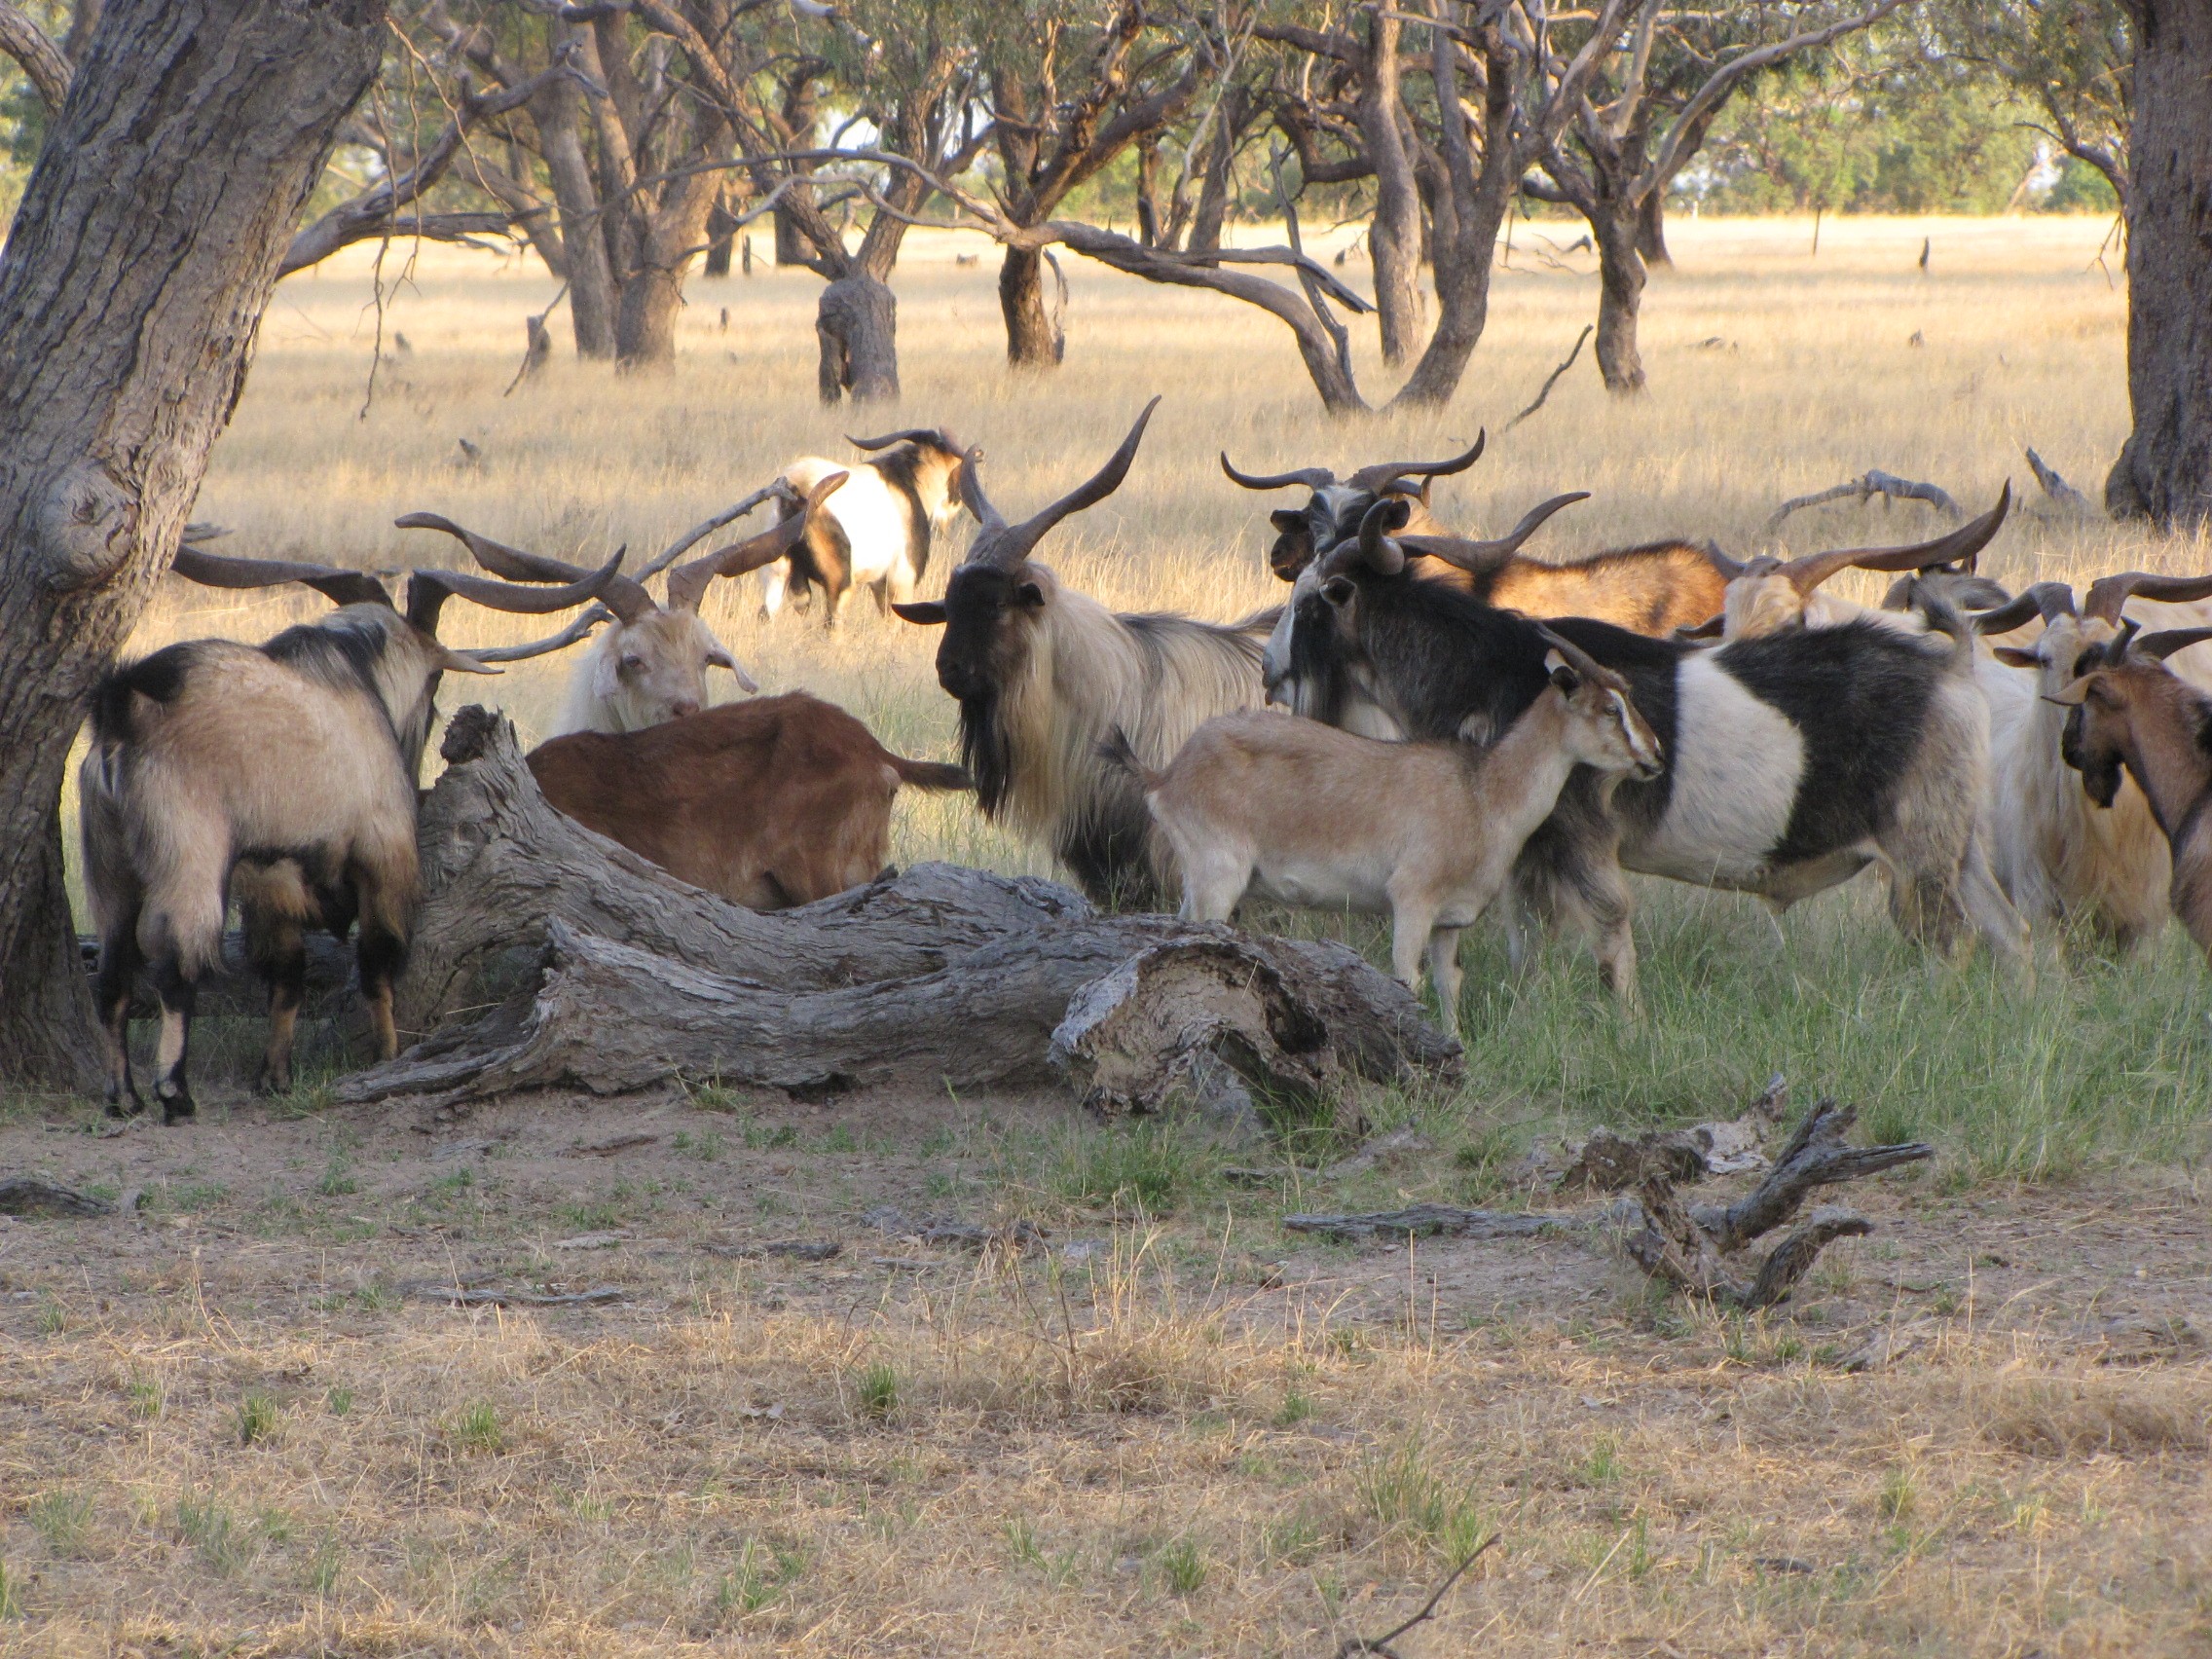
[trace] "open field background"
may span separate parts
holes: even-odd
[[[91,1106],[22,1102],[0,1111],[0,1164],[147,1201],[140,1221],[0,1222],[0,1654],[1328,1653],[1398,1622],[1474,1540],[1503,1539],[1404,1653],[2185,1655],[2212,1643],[2212,1235],[2203,1172],[2212,1055],[2204,965],[2178,929],[2135,962],[2072,964],[2046,949],[2034,989],[1932,966],[1893,939],[1871,876],[1771,922],[1751,900],[1638,884],[1647,1014],[1619,1021],[1571,948],[1510,983],[1494,938],[1468,944],[1468,1082],[1455,1093],[1364,1101],[1377,1126],[1417,1128],[1433,1149],[1356,1175],[1157,1128],[1081,1124],[1061,1099],[858,1098],[820,1108],[700,1086],[644,1101],[512,1101],[459,1124],[209,1087],[197,1126],[102,1136]],[[1121,606],[1228,617],[1272,602],[1262,498],[1220,477],[1216,449],[1254,468],[1452,452],[1487,424],[1490,455],[1436,495],[1448,519],[1493,531],[1556,490],[1592,490],[1534,547],[1562,554],[1680,533],[1749,553],[1777,501],[1880,465],[1986,501],[2030,445],[2092,496],[2125,429],[2124,294],[2096,263],[2102,220],[1908,220],[1802,222],[1680,221],[1645,307],[1649,398],[1611,403],[1585,358],[1530,423],[1501,435],[1595,309],[1589,256],[1556,255],[1524,224],[1459,403],[1442,418],[1327,421],[1277,324],[1224,300],[1149,288],[1073,260],[1067,366],[1038,381],[1005,374],[991,263],[954,265],[969,242],[917,234],[900,267],[903,406],[826,412],[814,400],[811,275],[693,282],[675,374],[624,380],[566,360],[504,400],[541,276],[434,250],[388,296],[376,399],[360,416],[376,322],[365,257],[283,285],[196,516],[234,528],[223,551],[379,567],[451,560],[451,542],[389,528],[417,508],[567,556],[654,549],[804,453],[848,454],[838,434],[940,423],[983,445],[993,499],[1021,513],[1088,474],[1153,391],[1166,396],[1127,484],[1042,549],[1062,575]],[[1934,1141],[1937,1159],[1859,1196],[1878,1234],[1835,1248],[1791,1309],[1744,1322],[1657,1300],[1604,1252],[1568,1240],[1362,1251],[1302,1243],[1281,1214],[1419,1200],[1522,1202],[1513,1160],[1563,1126],[1726,1117],[1779,1068],[1799,1090],[1859,1100],[1871,1137]],[[750,584],[710,599],[708,616],[767,690],[806,687],[847,706],[905,753],[948,758],[955,723],[930,666],[937,638],[856,606],[835,637],[805,616],[758,625]],[[2208,566],[2212,548],[2019,515],[1989,556],[2006,579]],[[212,633],[258,639],[322,604],[280,594],[243,605],[168,583],[133,646]],[[1046,869],[955,803],[902,804],[896,856]],[[866,1219],[881,1206],[1045,1228],[1047,1250],[978,1258],[903,1243]],[[619,1287],[627,1302],[579,1309],[449,1309],[409,1287],[485,1278],[541,1289]],[[1916,536],[1923,509],[1827,507],[1789,521],[1793,549]],[[547,730],[566,662],[445,688]],[[717,1253],[796,1235],[843,1243],[820,1266]],[[524,639],[531,624],[454,606],[456,644]]]

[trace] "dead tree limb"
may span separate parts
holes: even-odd
[[[1465,1556],[1437,1586],[1423,1605],[1406,1620],[1381,1637],[1373,1638],[1349,1637],[1340,1643],[1334,1659],[1351,1659],[1357,1655],[1376,1655],[1385,1659],[1400,1659],[1390,1643],[1419,1625],[1432,1619],[1444,1597],[1481,1557],[1499,1542],[1500,1534],[1493,1532]]]
[[[1926,501],[1954,520],[1964,515],[1949,494],[1933,484],[1904,479],[1876,469],[1870,469],[1859,478],[1825,490],[1786,500],[1765,523],[1763,530],[1771,535],[1792,512],[1842,498],[1855,498],[1862,503],[1878,494],[1887,503],[1903,498]]]
[[[112,1214],[117,1206],[107,1200],[34,1177],[13,1176],[0,1178],[0,1215],[44,1218],[76,1218]]]
[[[1301,1213],[1284,1217],[1281,1225],[1288,1231],[1312,1234],[1344,1241],[1368,1241],[1385,1235],[1399,1237],[1438,1235],[1480,1239],[1534,1236],[1547,1231],[1570,1231],[1590,1225],[1594,1217],[1584,1214],[1538,1214],[1464,1208],[1435,1203],[1420,1203],[1396,1211],[1356,1214]]]
[[[1546,379],[1533,401],[1505,424],[1503,430],[1509,432],[1542,408],[1555,385],[1572,366],[1594,329],[1594,325],[1586,325],[1568,354]]]
[[[61,48],[52,41],[13,0],[0,0],[0,55],[13,58],[29,78],[51,120],[62,108],[74,72]]]
[[[2025,450],[2025,457],[2037,481],[2047,497],[2063,508],[2088,516],[2095,516],[2095,509],[2087,498],[2044,461],[2032,447]]]

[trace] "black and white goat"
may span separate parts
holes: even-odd
[[[786,557],[763,571],[762,615],[773,617],[781,608],[788,588],[795,582],[803,597],[817,587],[823,594],[825,626],[835,628],[850,591],[871,586],[881,608],[910,600],[927,568],[934,536],[948,530],[962,508],[961,479],[971,459],[980,460],[980,451],[964,451],[945,430],[915,428],[849,442],[878,459],[855,463],[806,456],[788,464],[780,476],[793,493],[785,510],[793,518],[825,478],[841,471],[852,475],[835,504],[810,520],[803,536]]]
[[[1278,578],[1293,583],[1312,560],[1314,547],[1332,548],[1356,535],[1367,511],[1382,499],[1404,503],[1406,518],[1396,537],[1415,574],[1449,583],[1491,605],[1537,616],[1586,615],[1641,633],[1663,636],[1703,621],[1718,608],[1729,567],[1715,549],[1672,539],[1554,562],[1520,556],[1519,545],[1549,511],[1585,497],[1562,497],[1527,520],[1517,534],[1493,541],[1471,541],[1449,533],[1430,510],[1429,494],[1434,478],[1461,472],[1483,453],[1483,434],[1466,453],[1445,461],[1385,462],[1363,467],[1340,483],[1327,467],[1308,467],[1270,476],[1242,473],[1222,454],[1224,473],[1247,490],[1304,487],[1311,492],[1304,509],[1279,509],[1269,515],[1277,535],[1268,558]],[[1404,481],[1419,476],[1418,489]]]
[[[578,619],[564,639],[579,638],[603,621],[608,624],[572,670],[553,736],[587,731],[614,734],[635,731],[702,710],[711,701],[707,670],[725,668],[748,694],[759,687],[700,615],[701,603],[715,578],[739,576],[787,557],[817,521],[822,504],[849,479],[845,472],[833,472],[814,483],[796,514],[749,538],[668,570],[666,607],[654,601],[643,581],[703,535],[717,521],[692,533],[653,562],[639,577],[618,576],[607,587],[599,606]],[[581,566],[512,547],[474,533],[436,513],[413,513],[395,521],[397,528],[437,530],[462,540],[479,564],[512,581],[563,584],[586,577]],[[719,519],[726,523],[749,504],[742,503]]]
[[[1089,481],[1025,521],[1010,526],[985,496],[973,453],[960,472],[961,490],[980,525],[965,561],[952,572],[943,602],[895,604],[896,612],[910,623],[946,628],[936,658],[940,684],[959,702],[963,761],[974,775],[982,811],[1050,848],[1093,897],[1134,901],[1157,896],[1151,823],[1140,793],[1126,772],[1100,759],[1098,746],[1117,727],[1126,734],[1141,764],[1163,766],[1198,725],[1218,714],[1261,704],[1260,649],[1273,611],[1226,626],[1163,614],[1119,614],[1070,587],[1029,555],[1054,525],[1110,495],[1124,479],[1158,398],[1153,399],[1111,459]]]
[[[259,647],[218,639],[179,643],[109,673],[94,692],[92,746],[80,771],[85,884],[101,944],[96,996],[112,1044],[108,1098],[111,1115],[142,1111],[128,1057],[128,1016],[136,972],[150,966],[163,1010],[155,1092],[168,1124],[195,1111],[186,1072],[196,985],[218,958],[230,898],[239,897],[253,963],[270,986],[271,1030],[260,1081],[273,1089],[290,1087],[292,1035],[305,985],[304,928],[359,925],[358,973],[384,1059],[397,1052],[390,990],[405,955],[418,890],[416,824],[418,777],[442,672],[498,673],[491,660],[512,660],[550,645],[463,654],[439,644],[435,631],[442,603],[455,594],[502,610],[541,614],[598,599],[617,574],[620,557],[585,579],[557,588],[524,587],[441,571],[414,571],[403,615],[373,576],[306,564],[221,558],[185,547],[173,568],[191,580],[230,589],[301,581],[341,607],[319,622],[287,629]]]
[[[1577,617],[1549,625],[1623,678],[1669,757],[1659,779],[1624,782],[1608,798],[1594,777],[1577,774],[1515,868],[1517,955],[1526,920],[1577,922],[1596,939],[1602,977],[1625,1002],[1635,1000],[1635,958],[1624,866],[1699,885],[1755,892],[1780,909],[1880,863],[1890,871],[1892,913],[1904,933],[1948,947],[1968,920],[2005,960],[2025,961],[2024,929],[1990,874],[1976,824],[1988,774],[1988,711],[1971,677],[1972,636],[1955,614],[1938,608],[1938,621],[1960,639],[1913,638],[1870,621],[1793,631],[1707,650]],[[1492,742],[1543,689],[1545,645],[1535,623],[1407,573],[1405,552],[1386,535],[1392,504],[1372,508],[1360,534],[1304,571],[1265,655],[1270,698],[1310,717],[1379,735]]]

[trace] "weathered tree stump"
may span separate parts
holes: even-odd
[[[832,405],[847,393],[855,400],[896,400],[900,394],[896,342],[896,297],[888,285],[862,273],[835,279],[826,286],[818,303],[817,329],[819,349],[818,390],[822,402]]]
[[[818,903],[777,913],[749,912],[681,881],[554,811],[538,792],[508,721],[475,708],[456,716],[443,748],[450,766],[422,809],[424,899],[398,1001],[401,1028],[425,1039],[396,1060],[350,1078],[338,1091],[350,1102],[419,1093],[450,1105],[524,1089],[567,1087],[616,1094],[685,1077],[775,1088],[809,1097],[898,1080],[933,1088],[1043,1083],[1053,1076],[1053,1038],[1080,993],[1137,958],[1175,966],[1184,993],[1205,1003],[1203,1046],[1254,1089],[1277,1089],[1287,1078],[1313,1091],[1356,1078],[1396,1081],[1455,1064],[1458,1046],[1425,1023],[1412,994],[1344,946],[1254,937],[1159,915],[1102,915],[1074,892],[1044,881],[931,864]],[[1106,1068],[1130,1106],[1163,1105],[1178,1079],[1148,1079],[1146,1067],[1171,1068],[1184,1049],[1153,1039],[1123,1050],[1102,1036],[1062,1066]],[[1149,993],[1159,974],[1140,969],[1133,982]]]

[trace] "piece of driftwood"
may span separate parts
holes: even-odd
[[[754,1243],[729,1243],[708,1242],[701,1247],[710,1254],[741,1260],[761,1259],[782,1259],[812,1263],[830,1260],[841,1254],[842,1244],[835,1240],[790,1239]]]
[[[1021,1217],[1002,1226],[990,1227],[943,1218],[915,1219],[894,1206],[880,1206],[864,1213],[863,1223],[891,1237],[926,1244],[955,1244],[978,1249],[994,1245],[1010,1249],[1024,1249],[1046,1243],[1046,1233],[1031,1220]]]
[[[1049,882],[931,864],[808,906],[767,915],[738,908],[682,882],[554,811],[538,793],[508,721],[471,708],[455,717],[443,751],[451,763],[421,814],[425,896],[398,1003],[401,1028],[425,1038],[394,1061],[349,1078],[337,1091],[346,1102],[423,1094],[444,1107],[522,1089],[574,1088],[608,1095],[687,1078],[778,1088],[805,1099],[889,1082],[964,1087],[1050,1082],[1051,1038],[1084,988],[1161,946],[1194,985],[1209,970],[1224,982],[1265,978],[1277,1001],[1242,1040],[1218,1020],[1211,1048],[1233,1068],[1251,1062],[1260,1088],[1274,1078],[1256,1063],[1281,1030],[1317,1075],[1403,1082],[1449,1066],[1458,1050],[1424,1020],[1411,993],[1343,945],[1254,937],[1160,915],[1101,915],[1077,894]],[[1091,1050],[1094,1064],[1116,1059],[1103,1042]],[[1131,1101],[1162,1097],[1130,1085]]]
[[[1601,1126],[1580,1142],[1562,1145],[1565,1164],[1552,1183],[1557,1191],[1607,1193],[1625,1191],[1638,1185],[1649,1169],[1658,1169],[1677,1182],[1688,1183],[1721,1175],[1762,1172],[1771,1165],[1762,1149],[1765,1138],[1779,1124],[1787,1106],[1787,1083],[1778,1073],[1739,1118],[1631,1137]]]
[[[1771,535],[1792,513],[1809,507],[1843,498],[1855,498],[1862,503],[1878,494],[1888,504],[1898,499],[1917,499],[1927,502],[1953,519],[1964,517],[1960,508],[1948,494],[1934,484],[1904,479],[1878,469],[1870,469],[1862,476],[1838,486],[1786,500],[1766,521],[1763,530]]]
[[[450,1281],[420,1281],[405,1282],[399,1289],[419,1299],[462,1307],[488,1306],[547,1308],[580,1306],[598,1306],[626,1300],[630,1293],[621,1287],[601,1287],[574,1293],[544,1293],[490,1284],[456,1284]]]
[[[2053,469],[2031,448],[2025,449],[2025,457],[2038,483],[2047,497],[2061,508],[2086,516],[2096,516],[2096,509],[2087,498]]]
[[[116,1206],[106,1200],[36,1177],[15,1176],[0,1178],[0,1215],[32,1218],[82,1218],[113,1214]]]
[[[1592,1218],[1585,1215],[1537,1214],[1466,1208],[1426,1202],[1394,1211],[1348,1214],[1307,1213],[1285,1216],[1281,1224],[1286,1230],[1352,1241],[1366,1241],[1384,1235],[1403,1236],[1440,1235],[1480,1239],[1534,1236],[1548,1230],[1572,1230],[1590,1225]]]
[[[1738,1265],[1754,1241],[1792,1220],[1815,1188],[1850,1181],[1933,1156],[1924,1142],[1855,1148],[1843,1138],[1856,1120],[1855,1108],[1824,1100],[1815,1105],[1756,1189],[1731,1204],[1687,1206],[1663,1168],[1647,1169],[1636,1192],[1644,1226],[1624,1242],[1629,1257],[1647,1273],[1700,1298],[1745,1311],[1769,1307],[1785,1299],[1813,1265],[1821,1249],[1837,1237],[1863,1235],[1872,1230],[1865,1218],[1838,1209],[1820,1209],[1764,1257]]]

